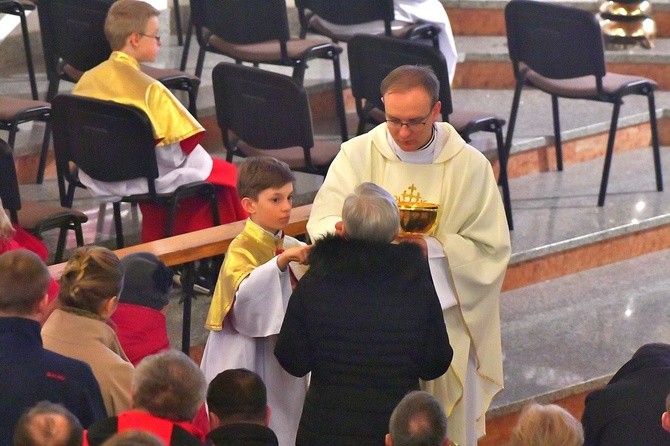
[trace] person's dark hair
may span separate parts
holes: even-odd
[[[205,377],[199,367],[185,354],[176,350],[167,350],[156,354],[145,357],[138,365],[133,375],[131,389],[135,406],[146,410],[154,416],[172,421],[189,421],[193,419],[205,399],[206,385]]]
[[[90,248],[77,248],[66,265],[60,280],[60,287],[58,298],[61,304],[90,312],[95,314],[99,313],[105,301],[110,298],[118,295],[121,286],[122,276],[119,266],[119,259],[112,251],[103,247],[94,247]]]
[[[102,446],[164,446],[163,441],[150,432],[137,430],[126,430],[128,431],[118,432],[102,443]]]
[[[414,391],[407,394],[398,404],[391,415],[389,423],[389,431],[394,446],[441,446],[447,437],[447,418],[439,402],[429,393],[422,391]]]
[[[430,95],[433,104],[437,103],[439,97],[440,83],[431,67],[427,66],[411,65],[403,65],[392,70],[383,80],[380,85],[380,91],[382,96],[391,92],[403,92],[418,87],[422,88]]]
[[[296,180],[294,175],[289,166],[283,162],[271,157],[248,157],[239,166],[238,170],[237,189],[240,199],[249,198],[253,200],[257,200],[260,193],[267,189],[278,189],[289,183],[294,184]]]
[[[400,228],[400,224],[398,206],[392,195],[384,189],[374,183],[364,182],[357,186],[352,194],[345,199],[342,211],[342,219],[348,238],[386,243],[393,241],[397,235]]]
[[[0,312],[26,316],[35,312],[38,304],[44,297],[48,288],[50,277],[48,269],[38,255],[25,249],[18,249],[0,255]]]
[[[82,445],[83,430],[79,420],[68,410],[62,405],[46,401],[41,401],[23,413],[16,425],[13,436],[13,446],[78,446]]]
[[[168,267],[154,254],[147,252],[138,252],[123,257],[120,261],[119,266],[123,276],[122,286],[119,292],[119,303],[125,303],[143,306],[159,310],[165,307],[169,302],[169,294],[173,285],[173,271]]]
[[[259,375],[246,369],[229,369],[220,373],[210,382],[207,394],[207,403],[209,411],[217,415],[223,424],[242,422],[261,424],[265,422],[267,410],[267,394],[265,385]]]

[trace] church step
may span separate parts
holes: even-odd
[[[641,345],[650,342],[670,342],[667,311],[661,311],[666,305],[669,280],[666,266],[670,258],[670,250],[666,249],[657,252],[502,293],[500,301],[501,327],[504,362],[505,388],[494,401],[487,415],[488,425],[492,427],[491,433],[495,434],[497,430],[506,431],[506,418],[511,423],[522,407],[530,401],[566,403],[572,400],[573,414],[579,418],[583,409],[583,397],[590,391],[602,387]]]
[[[448,14],[454,35],[487,36],[504,36],[506,32],[504,16],[504,8],[508,0],[441,0]],[[670,37],[670,2],[663,0],[652,0],[652,17],[656,24],[658,37]],[[559,0],[552,2],[591,11],[596,13],[603,1],[597,0],[563,1]]]

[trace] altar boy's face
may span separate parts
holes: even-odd
[[[253,221],[267,231],[274,233],[284,229],[288,224],[292,207],[293,195],[293,183],[290,182],[279,188],[269,188],[260,192],[257,201],[247,197],[242,199],[242,204],[252,220]]]

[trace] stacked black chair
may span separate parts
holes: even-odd
[[[506,152],[510,151],[523,86],[531,86],[550,95],[552,102],[554,137],[558,170],[563,170],[558,98],[581,99],[611,103],[613,107],[597,206],[604,205],[617,128],[619,111],[624,97],[628,95],[642,95],[647,97],[651,131],[657,191],[663,191],[663,186],[654,95],[656,83],[652,80],[643,77],[610,73],[606,68],[602,36],[599,24],[594,14],[587,11],[552,3],[529,0],[513,0],[506,5],[505,12],[509,53],[516,80],[516,84],[506,138]]]
[[[221,129],[228,162],[233,160],[233,155],[243,156],[272,156],[287,163],[291,169],[325,176],[330,164],[339,150],[340,141],[322,140],[315,140],[313,134],[311,112],[306,90],[287,76],[252,67],[226,63],[220,63],[213,70],[213,84],[218,125]]]
[[[430,40],[435,48],[438,48],[438,37],[439,29],[428,23],[410,23],[395,21],[393,0],[296,0],[296,6],[298,10],[301,29],[299,37],[304,38],[308,32],[325,36],[336,42],[348,42],[355,34],[387,35],[385,36],[410,39],[414,38]]]
[[[285,0],[191,0],[191,22],[195,29],[199,50],[195,73],[198,77],[202,71],[206,53],[211,52],[230,57],[238,63],[246,62],[254,65],[267,64],[291,67],[293,71],[292,77],[298,84],[303,85],[305,71],[309,61],[317,58],[331,60],[333,64],[335,98],[342,140],[348,139],[343,96],[339,54],[342,52],[342,48],[325,39],[291,39]],[[188,50],[188,39],[184,47],[184,55]],[[186,59],[182,58],[182,68]]]
[[[76,238],[77,246],[84,246],[82,226],[89,218],[83,213],[74,209],[37,202],[27,201],[22,202],[11,148],[6,141],[0,139],[0,196],[4,208],[8,211],[11,221],[37,237],[41,239],[44,232],[54,229],[60,229],[56,251],[54,255],[54,262],[59,263],[63,260],[63,256],[68,230],[74,231]]]

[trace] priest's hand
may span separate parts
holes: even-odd
[[[404,235],[405,236],[395,238],[398,243],[412,243],[417,244],[421,249],[423,254],[427,259],[428,255],[428,250],[427,243],[424,237],[420,236]]]

